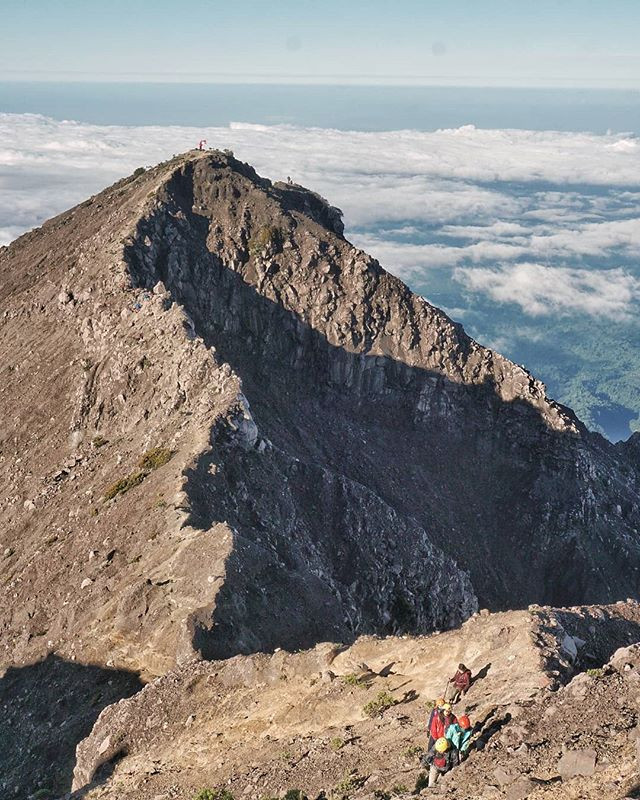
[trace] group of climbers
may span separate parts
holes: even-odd
[[[437,700],[429,718],[428,725],[429,740],[427,752],[423,758],[423,763],[429,767],[428,787],[433,787],[440,776],[459,764],[467,755],[471,745],[472,728],[469,716],[464,714],[457,718],[453,712],[452,705],[465,695],[471,684],[471,673],[464,664],[459,664],[456,674],[448,681],[444,696]]]

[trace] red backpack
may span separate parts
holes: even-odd
[[[433,760],[433,765],[440,770],[446,770],[448,766],[448,759],[446,754],[435,753]]]

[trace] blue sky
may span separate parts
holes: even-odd
[[[97,80],[325,82],[477,85],[615,87],[640,89],[640,4],[639,0],[453,0],[445,3],[426,0],[323,0],[239,0],[230,3],[213,0],[104,0],[2,0],[0,11],[0,80]]]

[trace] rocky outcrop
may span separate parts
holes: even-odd
[[[478,606],[469,578],[431,539],[428,531],[369,487],[343,472],[269,439],[257,423],[240,378],[211,340],[202,338],[195,302],[182,303],[158,280],[147,290],[131,279],[138,247],[155,255],[158,244],[141,236],[140,221],[158,213],[170,191],[181,192],[180,171],[192,162],[183,158],[135,180],[124,181],[17,241],[1,255],[3,313],[0,346],[3,355],[2,432],[2,549],[7,578],[0,615],[5,663],[18,664],[58,653],[61,657],[139,670],[148,678],[187,660],[285,646],[302,647],[323,639],[350,640],[357,632],[440,628],[458,624]],[[339,214],[314,193],[292,186],[285,191],[287,207],[314,225],[326,225],[340,234]],[[194,288],[186,252],[181,265],[185,293]],[[260,188],[270,185],[247,167],[232,163]],[[200,219],[187,246],[202,247]]]
[[[231,158],[210,154],[175,171],[157,196],[155,207],[140,221],[125,256],[135,284],[150,287],[159,279],[193,319],[196,331],[240,374],[260,435],[278,452],[363,485],[397,513],[407,514],[469,573],[481,603],[496,608],[545,601],[561,604],[589,600],[603,601],[638,592],[637,576],[627,565],[638,562],[638,461],[587,432],[570,411],[548,399],[543,385],[524,370],[470,339],[461,328],[348,243],[322,216],[308,218],[300,187],[273,186]],[[258,535],[245,510],[233,503],[233,492],[210,485],[206,491],[230,499],[233,521],[249,538]],[[244,456],[239,470],[248,496],[264,498],[266,487]],[[257,512],[262,526],[270,527],[273,515]]]

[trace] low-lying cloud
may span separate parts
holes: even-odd
[[[0,245],[141,166],[151,164],[194,146],[204,136],[213,147],[229,148],[273,180],[290,177],[318,191],[344,210],[348,236],[359,246],[371,252],[390,270],[428,292],[434,270],[448,270],[451,285],[499,303],[516,303],[527,313],[582,313],[619,317],[632,314],[638,303],[637,280],[640,251],[640,148],[631,136],[513,130],[481,130],[468,125],[455,130],[367,132],[240,124],[215,128],[98,126],[31,115],[0,114]],[[464,307],[461,298],[455,299],[454,307]]]
[[[521,263],[493,268],[457,268],[453,276],[469,290],[483,292],[499,303],[513,303],[519,305],[524,312],[533,316],[557,313],[579,312],[595,316],[609,316],[621,319],[629,317],[631,306],[640,302],[640,280],[623,269],[615,269],[594,271],[562,267],[551,267],[534,263]]]

